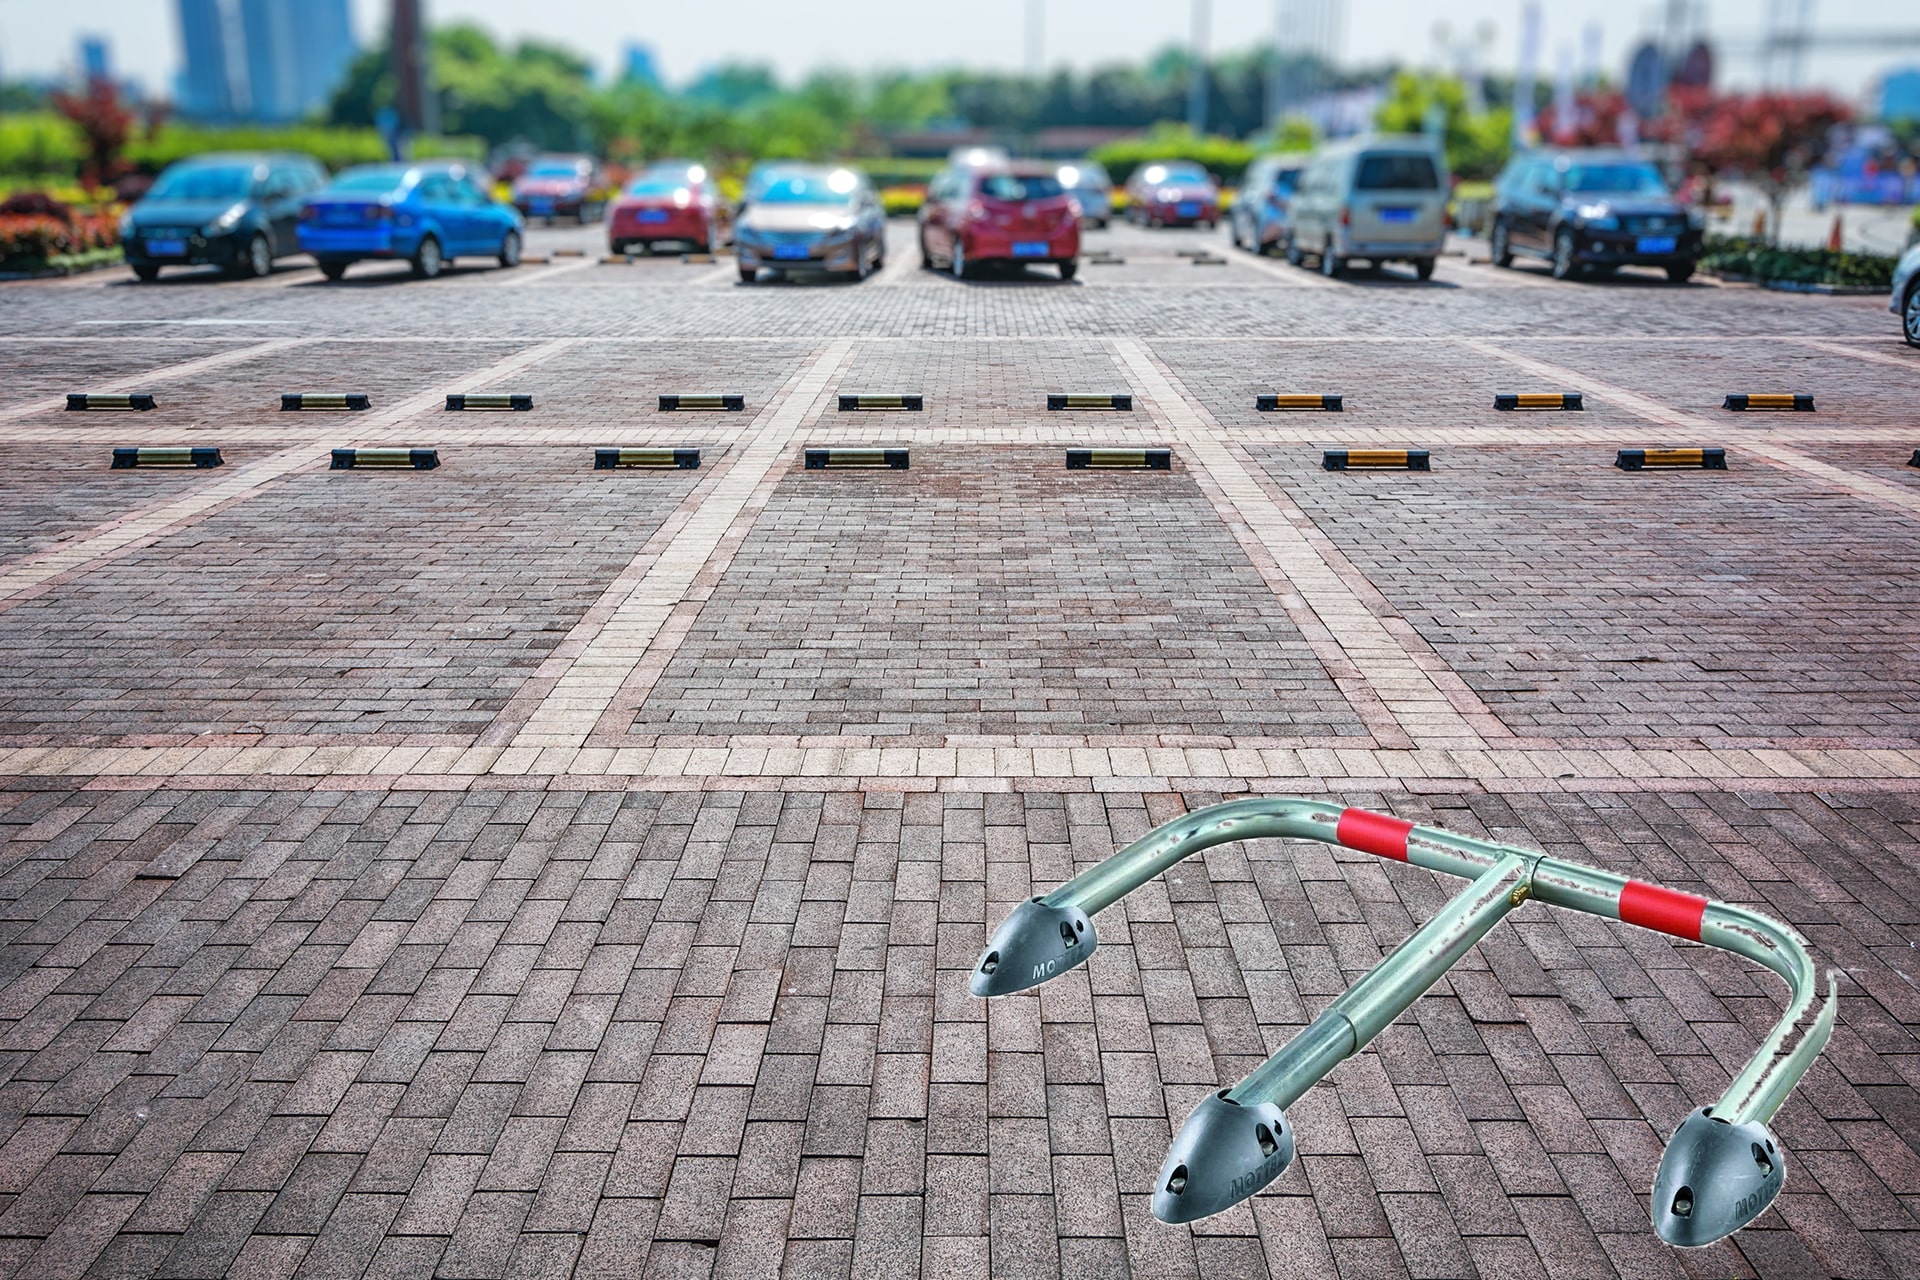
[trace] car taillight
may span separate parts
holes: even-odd
[[[1339,221],[1341,226],[1346,227],[1351,227],[1351,209],[1347,206],[1341,206]]]
[[[391,220],[393,212],[389,206],[383,205],[370,205],[365,207],[363,215],[367,221],[374,222]]]

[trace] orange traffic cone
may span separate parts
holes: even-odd
[[[1836,213],[1827,243],[1827,249],[1831,252],[1838,253],[1842,251],[1843,245],[1843,233],[1842,216]]]

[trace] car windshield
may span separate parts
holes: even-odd
[[[850,172],[842,170],[831,173],[783,173],[769,176],[756,198],[759,202],[793,204],[847,204],[859,180]]]
[[[405,176],[404,171],[387,168],[350,169],[335,177],[329,185],[330,191],[360,193],[383,193],[392,191],[401,186]]]
[[[1613,193],[1658,196],[1667,194],[1667,186],[1659,173],[1652,165],[1641,163],[1612,163],[1606,164],[1572,166],[1565,172],[1565,191],[1582,193]]]
[[[626,190],[627,195],[640,196],[671,196],[679,192],[688,192],[687,184],[683,181],[659,177],[643,177],[630,183]]]
[[[533,165],[527,172],[528,176],[537,177],[580,177],[580,167],[571,163],[543,163]]]
[[[1301,174],[1301,170],[1297,168],[1278,170],[1274,175],[1273,188],[1277,194],[1291,194],[1296,190]]]
[[[194,201],[232,201],[246,198],[251,191],[254,173],[253,167],[226,167],[192,166],[171,169],[161,175],[147,194],[148,199]]]
[[[1354,185],[1357,190],[1437,190],[1439,186],[1438,173],[1432,157],[1420,154],[1370,154],[1362,158]]]
[[[1059,180],[1052,175],[990,174],[981,179],[979,189],[982,196],[989,199],[1005,201],[1039,200],[1062,195],[1064,190]]]
[[[1203,183],[1209,180],[1203,168],[1196,164],[1182,163],[1166,163],[1149,166],[1144,175],[1147,182],[1154,183]]]

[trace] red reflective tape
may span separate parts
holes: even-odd
[[[1638,881],[1629,881],[1622,889],[1619,899],[1619,917],[1623,922],[1695,941],[1700,941],[1704,911],[1709,901],[1702,897]]]
[[[1336,839],[1341,845],[1355,850],[1401,861],[1408,859],[1407,839],[1415,823],[1390,816],[1349,808],[1342,811],[1336,829]]]

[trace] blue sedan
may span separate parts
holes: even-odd
[[[495,257],[502,267],[513,267],[521,260],[523,219],[514,207],[493,201],[471,167],[455,162],[425,162],[414,164],[369,165],[346,169],[305,203],[298,227],[299,248],[315,257],[328,280],[341,280],[350,264],[363,259],[407,260],[418,279],[438,276],[448,261],[460,256]]]

